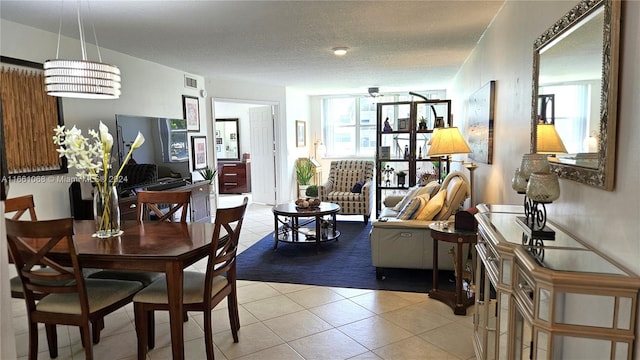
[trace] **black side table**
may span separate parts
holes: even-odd
[[[429,225],[433,242],[433,287],[429,294],[430,297],[448,304],[453,310],[455,315],[466,315],[466,308],[474,303],[475,295],[467,296],[463,291],[463,273],[462,264],[463,260],[462,256],[464,244],[475,244],[477,240],[477,231],[457,230],[451,222],[446,227],[443,223],[437,222]],[[456,291],[454,292],[438,289],[438,241],[443,241],[457,244],[456,257]]]

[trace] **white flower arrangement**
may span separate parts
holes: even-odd
[[[118,180],[124,166],[130,158],[133,151],[141,146],[145,140],[143,135],[139,132],[129,151],[117,172],[111,179],[107,176],[111,166],[111,153],[113,146],[113,137],[109,132],[107,126],[100,122],[99,127],[99,132],[92,130],[88,131],[90,137],[88,138],[82,135],[82,131],[74,126],[70,129],[65,129],[65,126],[58,126],[54,129],[55,133],[53,140],[54,144],[59,145],[57,151],[61,157],[67,157],[68,168],[76,168],[78,171],[76,175],[82,179],[91,181],[100,187],[104,188],[117,185]],[[101,173],[105,175],[100,176]]]
[[[119,234],[119,215],[113,216],[112,212],[117,211],[118,204],[110,203],[112,198],[113,190],[118,184],[122,170],[130,158],[133,151],[141,146],[145,140],[143,135],[139,132],[130,149],[117,172],[113,177],[109,176],[111,165],[113,142],[113,137],[109,132],[107,126],[100,122],[99,131],[89,130],[89,138],[82,135],[82,131],[74,126],[70,129],[65,129],[65,126],[57,126],[54,130],[53,143],[59,146],[57,150],[60,157],[67,157],[67,168],[75,168],[79,171],[75,174],[80,178],[94,183],[96,187],[96,192],[100,197],[99,206],[97,200],[94,204],[95,217],[97,229],[96,236],[101,237],[109,237]]]

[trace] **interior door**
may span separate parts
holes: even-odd
[[[276,168],[273,106],[258,106],[249,109],[251,133],[251,176],[252,198],[252,202],[274,205],[276,204]]]

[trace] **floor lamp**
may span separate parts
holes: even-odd
[[[470,148],[457,127],[447,127],[445,128],[439,128],[435,131],[431,140],[429,149],[427,153],[428,157],[448,156],[456,154],[467,154],[472,152]],[[475,207],[474,190],[474,171],[477,167],[477,165],[470,163],[462,164],[470,171],[470,185],[471,193],[470,195],[471,207]]]

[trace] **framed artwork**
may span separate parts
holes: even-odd
[[[183,116],[187,123],[187,131],[200,131],[199,106],[199,101],[197,97],[193,97],[184,95],[182,96],[183,106]]]
[[[306,146],[306,121],[296,120],[296,147],[302,147]]]
[[[398,121],[398,131],[408,131],[409,129],[409,118],[399,118]]]
[[[206,168],[207,166],[207,145],[205,136],[192,136],[192,157],[193,169],[194,171]]]
[[[492,164],[493,146],[494,113],[495,103],[495,87],[496,81],[492,80],[485,85],[470,96],[468,103],[468,143],[472,151],[469,157],[474,160],[483,163]]]

